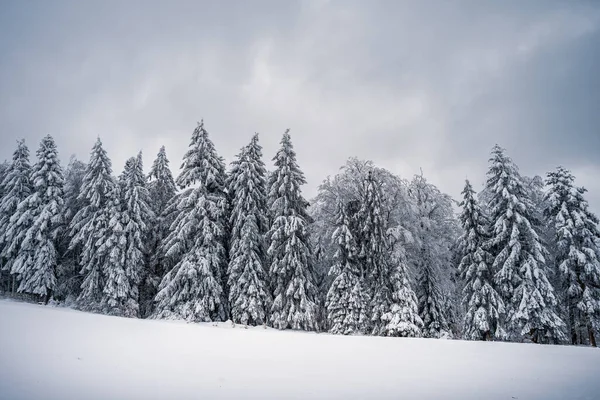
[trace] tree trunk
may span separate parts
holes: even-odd
[[[576,346],[578,337],[577,332],[575,317],[573,307],[569,305],[569,319],[571,335],[571,341],[574,346],[575,344]]]
[[[47,305],[49,301],[51,298],[52,294],[52,290],[48,290],[44,298],[44,305]]]
[[[595,338],[594,330],[591,324],[589,324],[588,327],[588,332],[589,336],[590,344],[592,347],[597,347],[596,341]]]

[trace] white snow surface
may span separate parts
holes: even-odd
[[[13,400],[26,399],[104,399],[180,399],[472,399],[567,400],[600,398],[600,349],[579,347],[505,343],[491,343],[446,340],[367,337],[350,337],[257,328],[232,327],[230,323],[210,324],[188,324],[184,322],[130,319],[90,314],[66,309],[1,300],[0,305],[0,398]]]

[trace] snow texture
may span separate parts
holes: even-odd
[[[181,322],[127,319],[0,300],[0,321],[11,329],[3,329],[0,334],[0,400],[23,400],[37,398],[46,400],[213,399],[327,399],[512,400],[563,400],[596,399],[600,389],[600,351],[592,348],[525,344],[401,338],[351,337],[301,332],[281,332],[261,327],[246,329],[238,325],[233,330],[230,323],[188,324]]]

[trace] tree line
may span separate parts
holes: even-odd
[[[478,194],[467,180],[459,204],[420,174],[408,181],[368,161],[351,158],[336,176],[325,178],[310,205],[301,193],[306,180],[297,162],[289,131],[284,132],[271,171],[267,171],[257,133],[228,166],[219,155],[202,121],[195,127],[176,180],[172,174],[164,146],[145,175],[141,153],[127,160],[119,177],[114,176],[111,161],[98,138],[86,164],[73,157],[63,169],[53,137],[43,137],[33,166],[24,140],[19,141],[11,162],[0,165],[0,291],[44,302],[55,302],[85,311],[135,318],[180,319],[192,322],[227,321],[239,324],[340,334],[520,341],[596,345],[595,338],[600,327],[600,232],[597,218],[589,209],[584,189],[575,185],[575,177],[562,166],[547,174],[546,179],[522,176],[504,149],[495,145],[491,152],[486,184]]]

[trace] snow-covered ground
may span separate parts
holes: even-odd
[[[13,400],[26,399],[104,399],[179,399],[509,399],[575,400],[600,398],[600,349],[576,347],[418,339],[350,337],[239,327],[232,328],[227,324],[189,324],[178,322],[127,319],[89,314],[70,310],[0,300],[0,398]]]

